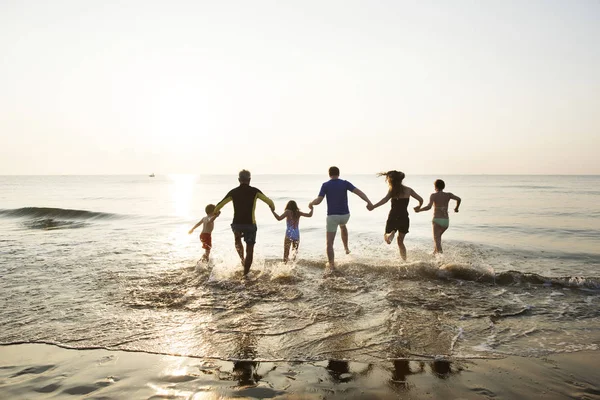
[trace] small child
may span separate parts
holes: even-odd
[[[449,221],[448,206],[451,199],[456,200],[457,203],[454,211],[459,213],[459,207],[461,203],[461,199],[457,196],[451,193],[442,192],[445,187],[445,182],[438,178],[434,183],[434,185],[436,192],[431,194],[429,204],[423,208],[415,209],[416,212],[427,211],[434,205],[434,216],[432,221],[434,244],[434,254],[443,253],[441,242],[442,234],[449,228]]]
[[[220,212],[214,213],[215,208],[216,206],[212,204],[208,204],[205,208],[206,216],[201,219],[187,234],[192,234],[195,229],[201,225],[203,225],[202,231],[199,238],[203,246],[202,246],[205,252],[202,258],[202,262],[208,262],[209,258],[210,251],[212,247],[212,239],[211,234],[214,228],[214,221],[220,214]]]
[[[314,209],[312,205],[309,205],[310,211],[308,214],[300,211],[295,201],[291,200],[287,204],[283,213],[279,216],[273,209],[272,212],[276,219],[280,221],[285,218],[287,225],[284,242],[284,251],[283,260],[286,264],[289,258],[290,246],[293,250],[293,255],[292,260],[295,260],[299,245],[300,236],[299,229],[299,220],[301,216],[308,217],[312,217]]]

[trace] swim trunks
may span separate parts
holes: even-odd
[[[347,215],[329,215],[327,216],[326,225],[326,231],[329,232],[336,232],[339,225],[346,225],[349,220],[350,216],[350,214],[345,214]]]
[[[440,227],[447,228],[449,227],[449,219],[447,218],[433,218],[432,223],[434,223],[440,226]]]
[[[255,244],[256,240],[257,228],[257,224],[231,224],[231,227],[234,234],[239,235],[244,238],[244,241],[248,244]]]
[[[212,247],[212,242],[211,233],[201,233],[200,236],[200,240],[202,244],[202,248],[208,250],[210,250]]]

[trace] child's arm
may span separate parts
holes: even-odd
[[[413,189],[411,189],[411,193],[410,195],[418,201],[419,201],[419,205],[415,207],[414,208],[415,212],[419,212],[418,211],[421,207],[423,203],[423,201],[422,197],[417,194]]]
[[[434,202],[434,194],[431,194],[430,198],[429,203],[427,206],[420,208],[417,210],[414,211],[418,212],[430,210]]]
[[[286,210],[280,215],[277,214],[274,210],[275,209],[271,209],[272,213],[277,220],[280,221],[284,219],[288,214],[288,210]]]
[[[312,217],[313,215],[314,208],[311,204],[309,207],[310,208],[310,212],[309,213],[299,212],[299,215],[306,217]]]
[[[457,203],[455,208],[454,210],[455,212],[459,212],[459,207],[461,203],[461,198],[451,193],[449,193],[450,197],[450,199],[456,200]]]
[[[212,223],[221,213],[220,212],[220,211],[219,212],[213,213],[209,218]]]
[[[371,207],[367,206],[367,210],[368,208],[370,212],[371,211],[376,208],[386,203],[390,200],[391,196],[391,194],[389,191],[388,194],[378,202],[370,206]]]
[[[194,230],[205,222],[205,218],[202,218],[188,233],[188,234],[192,234]]]

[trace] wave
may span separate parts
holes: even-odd
[[[115,218],[119,218],[118,214],[107,213],[73,209],[52,208],[46,207],[23,207],[25,208],[11,209],[0,209],[0,217],[20,218],[41,219],[45,219],[76,220],[108,219]]]
[[[496,272],[490,267],[485,267],[464,263],[445,263],[438,261],[418,261],[399,265],[376,265],[356,263],[341,265],[339,271],[335,273],[343,276],[347,273],[354,275],[361,275],[369,272],[377,274],[381,273],[388,275],[393,272],[397,274],[399,279],[410,279],[419,281],[426,280],[458,280],[505,286],[517,286],[536,285],[566,288],[600,290],[600,277],[573,276],[549,277],[534,273],[530,273],[512,270],[508,271]],[[315,268],[322,268],[324,263],[310,260],[300,260],[297,264]]]

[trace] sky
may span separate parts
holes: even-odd
[[[600,2],[593,0],[561,1],[412,1],[350,0],[162,1],[0,0],[0,175],[25,174],[107,174],[234,173],[244,167],[255,173],[324,173],[331,164],[348,173],[371,173],[394,168],[412,174],[600,174]]]

